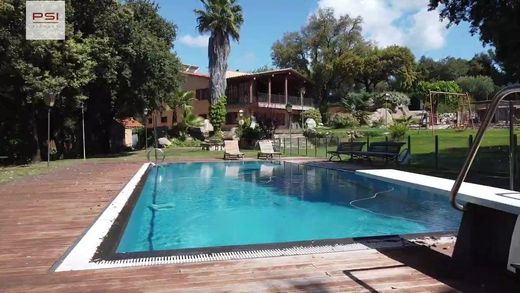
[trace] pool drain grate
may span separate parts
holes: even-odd
[[[303,255],[324,253],[345,252],[351,251],[388,248],[401,247],[411,245],[397,237],[391,239],[386,239],[363,241],[357,243],[304,247],[297,247],[278,249],[256,250],[227,252],[204,254],[151,257],[138,258],[115,260],[104,260],[96,262],[90,262],[92,269],[129,267],[171,264],[199,263],[217,261],[235,260],[274,257]]]

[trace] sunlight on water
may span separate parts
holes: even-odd
[[[266,162],[227,162],[223,163],[198,163],[172,164],[161,167],[154,167],[150,172],[141,195],[132,213],[117,250],[119,252],[130,252],[252,244],[399,234],[458,230],[461,215],[450,207],[447,196],[387,183],[346,172],[287,163],[277,164]]]

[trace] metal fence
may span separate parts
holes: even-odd
[[[466,137],[449,138],[436,135],[429,138],[416,138],[409,136],[402,140],[409,151],[412,157],[410,164],[417,167],[429,169],[448,170],[457,170],[461,167],[473,141],[473,134]],[[330,156],[329,151],[334,151],[340,142],[347,142],[352,141],[361,142],[367,142],[365,147],[374,142],[390,141],[390,137],[378,135],[379,136],[368,136],[357,138],[351,138],[332,136],[324,138],[304,138],[300,137],[291,139],[285,138],[279,138],[275,140],[275,148],[286,156],[316,157],[327,158]],[[472,170],[488,174],[509,174],[509,163],[515,164],[514,168],[518,169],[520,164],[518,161],[520,160],[517,135],[514,134],[512,145],[507,138],[496,139],[489,141],[484,141],[475,162],[475,164]],[[510,147],[513,155],[511,163],[510,161]]]

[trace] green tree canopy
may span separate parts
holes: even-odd
[[[391,46],[386,48],[380,49],[376,47],[370,46],[358,53],[354,52],[348,52],[341,55],[337,61],[337,67],[346,80],[351,79],[363,85],[366,91],[370,92],[374,90],[377,84],[384,81],[395,85],[395,88],[407,90],[411,88],[416,78],[415,63],[415,58],[410,49],[398,46]]]
[[[496,91],[496,87],[492,79],[488,76],[465,76],[457,79],[456,82],[463,91],[468,93],[477,100],[487,100],[491,98],[493,93]]]
[[[332,9],[321,9],[310,17],[308,23],[299,31],[285,34],[283,38],[275,42],[272,47],[272,58],[275,65],[281,68],[291,67],[297,70],[313,81],[313,87],[309,94],[316,97],[319,105],[324,105],[332,94],[344,91],[346,84],[338,70],[336,62],[337,57],[348,52],[358,52],[369,44],[363,38],[361,32],[361,19],[346,15],[336,18]]]
[[[434,82],[420,81],[416,86],[413,93],[414,97],[424,101],[429,109],[431,108],[430,101],[429,102],[430,91],[444,92],[449,93],[463,93],[463,91],[458,84],[454,81],[438,81]],[[434,105],[433,104],[434,111],[437,111],[438,105],[441,104],[448,106],[446,108],[451,110],[454,109],[459,105],[460,97],[447,94],[443,94],[436,97],[433,101]]]
[[[158,15],[158,6],[147,0],[130,0],[123,3],[109,0],[91,1],[66,1],[67,11],[66,37],[65,41],[25,41],[25,1],[7,0],[0,5],[0,109],[0,115],[7,119],[0,121],[0,152],[8,154],[16,161],[24,161],[39,156],[39,149],[46,150],[46,106],[43,100],[52,94],[57,95],[52,117],[51,137],[56,143],[58,156],[73,157],[79,153],[81,142],[79,123],[81,118],[79,105],[84,102],[86,110],[87,153],[105,153],[110,151],[110,127],[114,119],[141,115],[145,107],[158,108],[161,103],[171,97],[179,86],[180,74],[180,61],[171,51],[176,33],[176,27]]]
[[[488,76],[492,78],[494,83],[498,85],[505,85],[507,79],[504,73],[500,68],[496,61],[496,57],[494,51],[490,50],[486,52],[480,53],[475,55],[469,62],[469,69],[468,76]]]
[[[447,57],[440,60],[436,61],[431,58],[426,57],[422,56],[418,61],[417,68],[419,79],[427,81],[447,81],[454,80],[462,76],[467,76],[470,69],[470,65],[468,61],[464,59],[451,57]]]
[[[458,24],[463,21],[471,22],[471,33],[479,33],[481,41],[485,44],[489,44],[495,47],[496,55],[497,60],[502,64],[507,74],[509,82],[518,82],[520,79],[520,50],[520,23],[518,20],[520,13],[520,2],[508,0],[500,1],[474,0],[430,0],[430,10],[440,8],[440,14],[441,18],[448,19],[450,24]]]
[[[210,99],[212,104],[216,104],[219,98],[224,96],[227,84],[225,75],[228,67],[227,61],[230,53],[230,37],[234,40],[239,41],[240,35],[240,28],[244,21],[242,10],[241,6],[237,4],[236,0],[201,0],[205,10],[196,9],[194,10],[197,17],[197,27],[200,33],[210,33],[208,48],[210,83]]]

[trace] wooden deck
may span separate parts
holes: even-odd
[[[448,256],[422,246],[377,251],[375,250],[288,257],[206,263],[58,273],[50,272],[51,267],[83,233],[141,165],[137,163],[90,163],[86,162],[58,170],[52,173],[23,179],[0,186],[0,292],[62,292],[147,291],[170,292],[210,291],[333,292],[367,291],[412,292],[486,291],[491,292],[520,292],[520,283],[510,276],[478,268],[466,271],[456,267]]]

